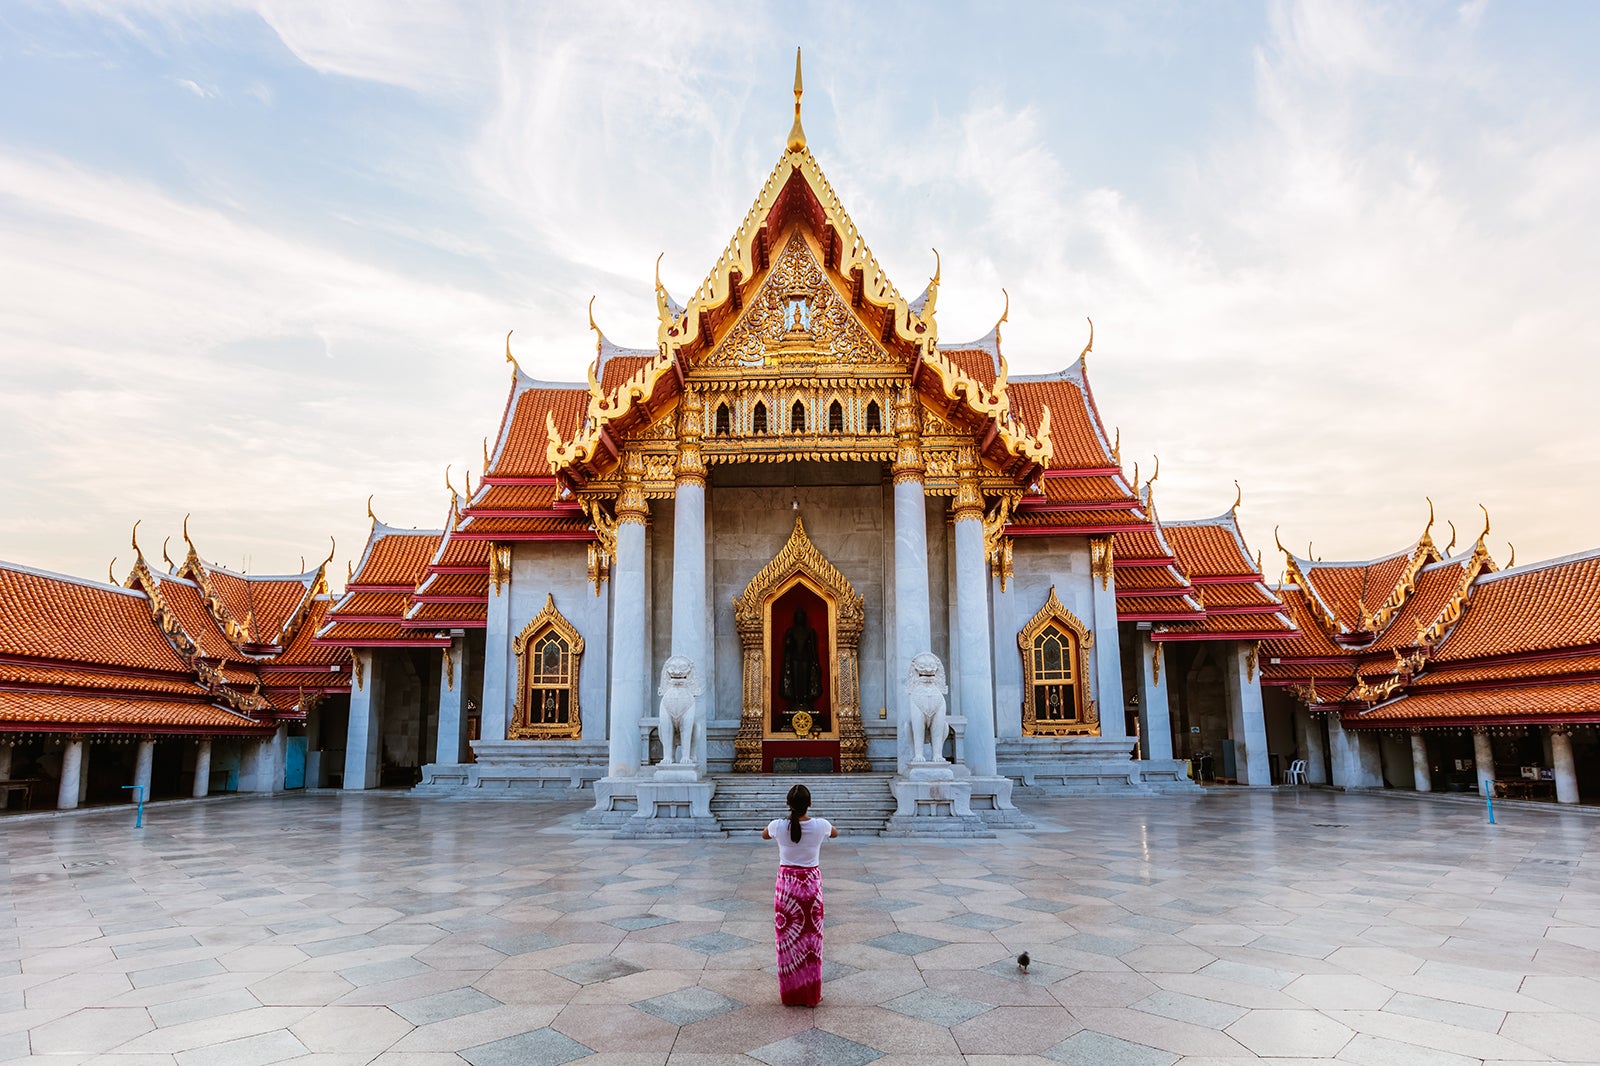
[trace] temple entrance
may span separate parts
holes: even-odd
[[[744,650],[744,704],[735,745],[735,772],[797,773],[864,772],[869,768],[859,707],[858,650],[864,620],[862,597],[810,542],[798,517],[788,543],[735,600],[735,620]]]

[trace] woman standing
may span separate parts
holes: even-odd
[[[781,858],[775,888],[775,932],[781,1001],[786,1005],[816,1006],[820,1002],[824,912],[819,863],[822,840],[838,836],[838,831],[826,819],[809,817],[810,791],[798,783],[787,793],[788,818],[774,819],[763,831],[763,839],[777,839]]]

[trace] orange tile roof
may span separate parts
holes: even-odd
[[[1295,628],[1288,615],[1281,613],[1264,614],[1209,614],[1201,621],[1171,627],[1170,632],[1217,634],[1248,634],[1253,638],[1263,638],[1290,633]]]
[[[476,574],[454,574],[432,575],[418,588],[418,596],[462,596],[487,597],[489,575],[485,572]]]
[[[478,536],[488,533],[503,534],[550,534],[593,535],[588,519],[579,512],[570,518],[542,517],[529,518],[505,517],[473,518],[471,522],[463,527],[462,532]]]
[[[1349,651],[1333,642],[1322,626],[1314,609],[1307,601],[1305,591],[1291,584],[1275,590],[1285,605],[1287,615],[1298,631],[1298,636],[1264,643],[1261,649],[1263,655],[1288,659],[1335,657],[1345,658],[1351,656]],[[1353,664],[1349,669],[1353,674]]]
[[[407,626],[486,620],[487,606],[486,602],[468,604],[454,603],[421,603],[413,605],[407,612],[404,621]]]
[[[1175,554],[1164,540],[1159,537],[1153,526],[1147,524],[1144,528],[1126,531],[1120,531],[1115,534],[1114,549],[1114,563],[1120,567],[1123,559],[1176,559]]]
[[[466,539],[456,536],[453,529],[445,537],[438,552],[430,563],[430,567],[441,567],[474,566],[488,568],[489,541]]]
[[[1442,662],[1600,644],[1600,549],[1579,555],[1480,576],[1471,592],[1462,619],[1447,634],[1434,658]]]
[[[1139,511],[1130,510],[1087,511],[1079,510],[1038,512],[1025,510],[1019,507],[1008,526],[1026,529],[1039,528],[1092,528],[1123,525],[1138,526],[1146,521]]]
[[[398,622],[364,623],[344,623],[333,621],[317,634],[316,639],[319,643],[353,647],[398,643],[417,644],[427,646],[439,643],[430,631],[402,627]],[[448,643],[448,636],[442,638],[444,643]]]
[[[68,725],[94,731],[124,727],[203,729],[259,732],[269,726],[208,703],[81,694],[68,695],[30,692],[0,692],[0,722],[14,724],[40,724],[53,727]]]
[[[330,612],[332,619],[337,620],[343,617],[360,617],[379,616],[398,619],[404,614],[409,602],[408,594],[398,592],[373,592],[354,587],[338,603],[337,607]]]
[[[503,422],[491,461],[490,474],[500,476],[547,476],[552,472],[546,456],[548,443],[547,414],[553,415],[556,428],[563,440],[572,440],[582,427],[588,411],[589,394],[586,386],[564,386],[534,381],[518,373],[509,407],[510,417]]]
[[[1127,501],[1131,506],[1135,499],[1132,489],[1116,475],[1065,477],[1058,476],[1052,477],[1047,473],[1038,480],[1043,496],[1031,496],[1030,500],[1045,502],[1054,505]]]
[[[270,661],[274,666],[340,666],[347,678],[350,666],[348,657],[342,649],[314,644],[314,639],[317,632],[325,623],[333,602],[327,596],[319,596],[312,603],[304,622],[291,643],[278,655]]]
[[[1459,588],[1469,558],[1425,566],[1417,575],[1415,587],[1404,604],[1369,650],[1374,651],[1390,651],[1394,649],[1416,647],[1419,627],[1424,630],[1433,625],[1453,599]]]
[[[193,680],[133,672],[117,673],[51,665],[0,661],[0,686],[13,685],[48,686],[66,688],[86,688],[103,690],[158,693],[173,695],[204,695],[206,691]]]
[[[403,530],[375,523],[361,560],[349,585],[405,585],[412,588],[420,581],[444,534],[443,530]]]
[[[1282,611],[1282,602],[1264,586],[1258,582],[1241,582],[1204,582],[1197,584],[1208,611],[1224,608],[1243,607],[1271,608],[1275,611]]]
[[[938,351],[959,369],[963,375],[979,382],[987,388],[992,388],[996,381],[996,368],[994,358],[990,351],[974,347],[947,349],[941,346]]]
[[[654,352],[641,350],[615,349],[603,359],[599,380],[602,392],[608,396],[646,365],[654,360]],[[588,395],[585,390],[584,397],[586,411]],[[632,351],[638,354],[623,354]]]
[[[1051,437],[1054,447],[1051,469],[1116,466],[1111,454],[1110,443],[1084,390],[1080,363],[1059,374],[1038,378],[1011,378],[1007,388],[1013,411],[1030,433],[1040,429],[1044,406],[1051,410]]]
[[[1461,684],[1541,677],[1555,677],[1580,674],[1600,674],[1600,653],[1581,653],[1577,654],[1504,662],[1431,664],[1410,683],[1413,689]]]
[[[479,488],[467,510],[469,514],[475,511],[514,510],[519,511],[548,509],[556,502],[561,490],[559,485],[553,483],[536,485],[517,484],[513,485],[491,484]]]
[[[1384,605],[1393,593],[1412,559],[1415,548],[1410,549],[1370,562],[1339,564],[1310,563],[1303,565],[1302,569],[1316,593],[1333,612],[1336,622],[1346,631],[1354,632],[1361,629],[1361,605],[1370,613]]]
[[[162,602],[169,610],[184,632],[194,643],[200,655],[214,659],[240,658],[241,654],[222,632],[205,604],[203,589],[190,580],[160,573],[152,570],[151,574]]]
[[[1154,615],[1167,616],[1179,615],[1199,618],[1203,615],[1200,607],[1191,598],[1176,596],[1152,596],[1126,597],[1119,595],[1117,599],[1117,609],[1119,618],[1132,619],[1138,616],[1150,616]]]
[[[1175,551],[1182,566],[1193,577],[1230,576],[1261,576],[1255,560],[1248,555],[1231,512],[1217,518],[1199,521],[1167,521],[1162,524],[1162,533]]]
[[[1347,720],[1347,724],[1416,722],[1471,719],[1501,719],[1511,721],[1544,720],[1600,720],[1600,682],[1536,685],[1457,691],[1433,691],[1411,694],[1360,713]]]
[[[188,674],[189,666],[151,622],[148,599],[142,594],[110,586],[0,563],[0,654]]]
[[[1182,575],[1169,566],[1128,566],[1114,569],[1116,588],[1119,595],[1146,590],[1164,590],[1181,589],[1187,592],[1189,585]]]

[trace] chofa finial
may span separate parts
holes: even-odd
[[[513,331],[508,330],[505,342],[505,360],[512,365],[515,373],[520,371],[520,367],[513,355],[510,344],[511,335]]]
[[[1238,480],[1234,480],[1236,491],[1236,498],[1230,509],[1230,513],[1235,514],[1242,504],[1242,488]]]
[[[806,149],[806,138],[801,122],[801,102],[803,91],[801,60],[801,49],[797,47],[796,54],[794,92],[794,121],[788,136],[786,145],[788,152],[800,152]]]
[[[372,504],[375,494],[371,494],[368,499],[366,509],[369,517],[374,523],[378,522],[376,516],[373,510]]]

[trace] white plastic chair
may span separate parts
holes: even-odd
[[[1306,767],[1306,760],[1298,759],[1291,762],[1286,775],[1286,783],[1292,785],[1305,784],[1307,780]]]

